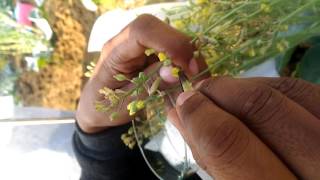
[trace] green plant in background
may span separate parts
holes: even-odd
[[[0,3],[0,9],[1,9],[5,11],[9,11],[10,12],[11,11],[12,13],[13,9],[13,4],[12,0],[2,0]]]
[[[300,78],[315,83],[320,84],[320,63],[319,59],[320,45],[320,36],[315,36],[301,43],[297,46],[289,50],[282,56],[278,59],[277,64],[277,69],[282,76],[288,76]]]
[[[287,57],[286,52],[291,50],[309,38],[320,34],[320,0],[296,0],[288,2],[281,0],[197,0],[195,1],[189,1],[188,5],[177,7],[166,11],[168,23],[193,38],[191,42],[195,45],[197,49],[194,53],[194,58],[197,59],[203,58],[207,62],[208,68],[191,78],[188,87],[195,80],[199,79],[203,75],[210,72],[212,76],[229,75],[235,76],[268,59],[278,57],[280,62]],[[128,106],[129,114],[133,116],[133,122],[134,128],[129,129],[128,133],[121,137],[125,143],[132,148],[136,143],[135,139],[141,141],[145,138],[148,138],[160,131],[166,118],[166,114],[164,109],[164,98],[172,99],[169,94],[176,89],[169,89],[162,90],[158,89],[160,80],[157,74],[160,67],[171,65],[171,61],[163,52],[156,52],[151,49],[146,49],[146,55],[157,54],[161,64],[151,73],[147,75],[141,72],[138,76],[132,79],[127,79],[123,74],[116,75],[114,78],[120,81],[129,81],[134,85],[129,91],[113,90],[106,87],[99,92],[105,95],[105,100],[109,103],[101,102],[97,102],[97,110],[112,114],[111,120],[116,120],[118,106],[124,102],[129,97],[134,99]],[[299,71],[296,73],[308,79],[311,72],[307,70],[312,66],[320,65],[316,58],[316,54],[319,44],[309,50],[304,56],[310,60],[299,65]],[[172,73],[176,77],[179,72],[179,67],[174,67]],[[304,26],[296,31],[291,30],[296,26]],[[318,77],[315,81],[319,81],[319,74]],[[142,94],[147,94],[147,96],[142,96]],[[320,73],[318,71],[312,73]]]
[[[123,5],[124,2],[120,0],[121,1],[113,0],[93,0],[94,3],[98,5],[102,5],[110,8],[111,9],[118,7],[122,5]]]
[[[102,9],[102,11],[113,10],[111,9],[120,8],[130,9],[136,7],[137,7],[148,4],[151,4],[163,2],[172,2],[172,0],[93,0],[94,3]]]
[[[16,80],[17,76],[11,70],[8,66],[9,66],[9,64],[8,60],[2,57],[0,57],[0,96],[4,96],[12,94],[14,94],[14,81]]]
[[[24,26],[19,24],[11,17],[10,13],[12,13],[12,2],[6,1],[1,2],[0,17],[0,95],[10,95],[14,94],[14,90],[15,82],[20,72],[24,67],[20,67],[21,62],[17,64],[16,60],[20,61],[23,57],[27,55],[32,56],[37,55],[41,55],[41,57],[48,53],[50,47],[49,43],[45,38],[43,33],[39,30],[35,28],[31,27]],[[38,66],[41,67],[45,66],[46,62],[46,59],[41,58],[38,62]]]
[[[13,56],[27,54],[31,54],[35,52],[39,53],[48,51],[49,44],[45,39],[43,33],[37,29],[30,27],[26,27],[19,24],[9,16],[5,13],[0,11],[0,55],[11,55]]]

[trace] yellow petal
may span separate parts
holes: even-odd
[[[160,52],[158,55],[158,57],[161,62],[166,60],[167,59],[168,59],[165,53]]]
[[[145,102],[140,100],[136,103],[136,105],[137,109],[141,110],[142,109],[145,107]]]
[[[180,69],[176,67],[173,67],[171,71],[172,76],[178,78],[179,76]]]

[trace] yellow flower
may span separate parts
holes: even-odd
[[[250,48],[248,52],[248,54],[251,58],[252,57],[256,56],[256,52],[255,52],[254,48]]]
[[[184,25],[184,24],[181,20],[177,20],[173,22],[174,27],[178,29],[183,29]]]
[[[208,2],[208,0],[196,0],[195,3],[198,4],[203,4]]]
[[[137,100],[136,106],[138,110],[140,110],[144,108],[145,106],[145,102],[141,100],[139,100],[138,102]]]
[[[145,102],[141,100],[137,101],[133,101],[127,105],[127,110],[129,110],[129,115],[132,116],[137,112],[145,107]]]
[[[215,61],[213,58],[207,58],[209,59],[205,59],[206,64],[209,65],[213,64]]]
[[[279,42],[276,44],[276,46],[279,52],[283,52],[287,50],[286,49],[290,46],[289,45],[288,41],[283,40]]]
[[[276,46],[279,52],[284,52],[285,50],[285,48],[282,43],[280,43],[280,42],[276,44]]]
[[[149,56],[155,53],[155,50],[153,49],[146,49],[145,51],[145,55],[148,56]]]
[[[132,109],[133,105],[135,102],[135,101],[132,102],[127,105],[127,110],[128,110]]]
[[[270,5],[263,3],[260,5],[260,8],[263,12],[268,13],[272,12],[271,11],[271,9]]]
[[[164,53],[160,52],[159,54],[158,52],[158,57],[161,62],[162,62],[168,59],[167,55]]]
[[[180,69],[176,67],[173,67],[171,70],[171,72],[172,76],[178,78],[179,76]]]
[[[133,101],[127,105],[127,110],[129,111],[129,115],[132,116],[136,113],[136,106],[135,108],[136,101]]]
[[[210,12],[209,6],[204,8],[203,8],[201,12],[201,16],[205,18],[206,18],[211,15]]]
[[[289,27],[288,25],[282,25],[281,27],[280,25],[280,30],[283,31],[288,31]]]

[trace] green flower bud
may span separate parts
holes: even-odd
[[[117,81],[123,81],[127,80],[127,77],[125,75],[121,74],[117,74],[113,76]]]
[[[119,115],[119,113],[117,112],[112,112],[110,116],[109,117],[111,121],[114,121]]]
[[[155,50],[153,49],[146,49],[145,51],[145,55],[148,56],[149,56],[155,53]]]

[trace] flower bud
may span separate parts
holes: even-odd
[[[121,74],[117,74],[113,76],[117,81],[123,81],[127,80],[127,77],[125,75]]]

